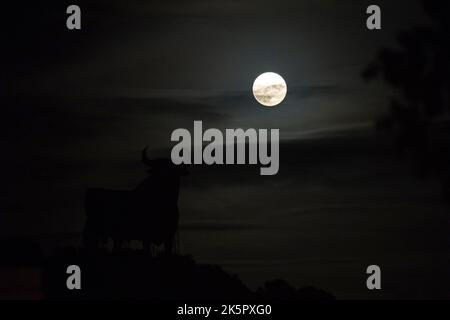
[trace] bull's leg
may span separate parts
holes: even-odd
[[[149,252],[152,257],[155,255],[154,252],[154,247],[151,241],[147,240],[144,240],[143,243],[143,249],[145,253]]]
[[[83,238],[82,240],[84,248],[88,249],[92,249],[92,248],[94,245],[94,240],[92,236],[85,231],[84,233],[83,231]]]
[[[96,233],[91,226],[91,224],[87,222],[83,231],[82,239],[83,247],[88,250],[93,250],[98,248],[98,244],[99,240],[96,234]]]

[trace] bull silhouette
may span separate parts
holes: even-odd
[[[120,249],[125,241],[135,240],[142,241],[144,249],[152,252],[163,244],[165,252],[173,252],[178,227],[179,213],[177,204],[179,195],[180,177],[187,174],[186,166],[182,165],[175,165],[168,159],[158,159],[148,160],[146,147],[142,152],[142,162],[149,167],[148,176],[135,189],[129,190],[87,189],[85,201],[86,221],[83,236],[84,247],[95,248],[100,246],[111,238],[113,242],[113,250]]]

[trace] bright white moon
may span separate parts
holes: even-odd
[[[283,101],[286,96],[287,92],[287,87],[286,83],[283,78],[279,75],[275,73],[271,72],[267,72],[258,76],[255,80],[253,84],[253,94],[256,100],[261,104],[265,106],[275,106],[279,104]]]

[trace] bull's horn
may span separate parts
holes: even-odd
[[[150,166],[152,166],[152,162],[147,158],[147,152],[148,146],[147,146],[143,149],[142,154],[142,161],[145,165]]]

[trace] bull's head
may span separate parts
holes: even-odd
[[[176,165],[169,159],[165,158],[152,159],[148,159],[147,155],[147,151],[148,147],[146,146],[142,152],[142,161],[145,165],[149,167],[149,173],[160,174],[167,175],[165,174],[171,175],[184,176],[188,174],[187,165],[184,164]]]

